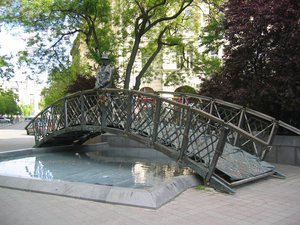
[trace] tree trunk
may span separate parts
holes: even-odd
[[[141,40],[141,36],[140,35],[136,35],[133,47],[128,64],[127,65],[125,76],[124,87],[124,89],[129,89],[130,79],[131,74],[134,63],[138,52],[139,46]]]
[[[162,44],[160,44],[147,61],[145,65],[140,72],[136,78],[136,80],[135,85],[133,89],[135,90],[139,90],[140,84],[141,84],[141,80],[145,73],[148,69],[157,55],[160,51],[162,47]]]
[[[139,90],[140,84],[141,84],[141,80],[145,73],[148,69],[158,54],[161,50],[164,43],[162,42],[162,38],[165,32],[167,31],[168,27],[165,27],[160,33],[158,38],[157,41],[157,46],[156,50],[155,50],[147,61],[146,63],[136,78],[136,80],[135,85],[133,89],[135,90]]]

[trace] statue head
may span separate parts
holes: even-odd
[[[101,57],[102,66],[103,65],[108,65],[109,63],[109,58],[107,54],[105,53],[103,53]]]

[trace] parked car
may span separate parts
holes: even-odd
[[[25,120],[26,121],[30,121],[35,117],[25,117],[24,121]]]
[[[5,117],[1,116],[0,119],[0,123],[10,123],[11,121],[11,120]]]

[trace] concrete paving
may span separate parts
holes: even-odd
[[[150,224],[157,225],[179,224],[192,225],[200,224],[209,225],[246,225],[250,224],[263,225],[300,225],[300,167],[284,165],[276,165],[278,170],[286,175],[286,179],[280,179],[272,177],[249,184],[243,186],[236,189],[236,193],[232,195],[216,192],[213,190],[205,188],[200,190],[193,188],[189,189],[167,204],[156,210],[134,207],[109,204],[57,196],[0,188],[0,225],[22,225],[26,224],[30,225],[41,224],[45,225],[50,224],[60,225],[69,224],[91,225],[95,224],[124,225],[146,225]],[[0,128],[0,147],[1,151],[8,150],[12,148],[16,149],[21,146],[24,139],[25,131],[20,133],[19,138],[11,136],[13,140],[9,141],[10,137],[3,138],[7,131]]]
[[[0,124],[0,152],[3,151],[20,149],[29,148],[33,147],[34,143],[34,136],[30,136],[26,134],[26,130],[24,129],[28,122],[19,122],[21,123],[13,124]]]

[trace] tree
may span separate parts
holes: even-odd
[[[11,115],[16,115],[21,112],[20,108],[17,103],[18,99],[18,96],[11,90],[3,91],[5,90],[0,89],[0,115],[8,115],[13,116]]]
[[[95,86],[96,79],[95,77],[91,77],[80,75],[79,75],[75,81],[73,83],[68,86],[67,93],[74,93],[80,91],[88,90],[89,89],[93,89]]]
[[[193,0],[176,0],[172,1],[162,0],[156,0],[149,1],[145,0],[141,1],[133,0],[135,1],[128,1],[128,5],[132,7],[132,12],[135,12],[134,17],[133,31],[134,37],[132,48],[127,66],[126,67],[124,86],[125,90],[129,88],[131,73],[139,51],[143,42],[144,37],[148,43],[156,43],[156,45],[150,54],[136,78],[134,89],[139,89],[141,79],[164,45],[169,46],[173,46],[179,44],[178,38],[172,38],[172,36],[177,36],[176,31],[178,27],[176,21],[180,16],[193,2]],[[151,37],[155,37],[155,41],[151,41]]]
[[[51,104],[57,100],[58,99],[64,97],[67,93],[68,86],[74,81],[74,77],[72,77],[73,73],[69,70],[71,69],[70,68],[63,70],[57,69],[53,69],[49,75],[48,78],[48,83],[47,87],[44,88],[41,93],[42,98],[42,102],[40,104],[40,108],[43,108]]]
[[[53,1],[35,0],[27,0],[21,1],[15,0],[5,9],[7,9],[0,18],[4,23],[18,25],[24,27],[26,33],[30,34],[27,43],[28,49],[19,53],[19,62],[28,65],[37,73],[46,71],[50,71],[54,68],[62,68],[66,69],[70,64],[70,59],[69,50],[73,40],[76,35],[80,35],[80,40],[84,42],[85,46],[88,50],[86,57],[92,59],[97,65],[100,61],[100,57],[103,51],[109,51],[111,43],[108,39],[113,40],[110,36],[110,27],[108,23],[110,19],[110,5],[109,0],[73,0],[69,1],[57,0]]]
[[[222,59],[217,56],[219,51],[224,44],[224,34],[225,30],[224,23],[224,0],[212,0],[207,3],[207,9],[208,13],[204,14],[204,19],[206,23],[205,27],[201,30],[199,38],[200,40],[200,46],[204,50],[200,52],[195,50],[195,61],[193,69],[199,73],[204,75],[205,77],[209,77],[221,71],[222,63]]]
[[[32,115],[33,105],[32,104],[28,104],[26,105],[22,105],[20,106],[22,113],[22,115],[27,116],[28,116]]]
[[[10,62],[11,58],[11,56],[4,55],[0,55],[0,78],[5,78],[9,80],[14,74],[14,69],[12,63]],[[5,12],[6,6],[11,2],[9,1],[8,1],[0,0],[0,15]],[[0,19],[0,31],[1,33],[1,28],[2,24]],[[0,45],[0,50],[1,48],[1,43]]]
[[[12,77],[13,77],[14,73],[14,69],[12,64],[9,60],[11,59],[11,57],[5,56],[0,56],[0,78],[4,79],[4,78],[8,80]]]
[[[138,52],[142,52],[146,50],[148,57],[136,79],[135,90],[139,86],[141,79],[145,74],[158,54],[164,46],[173,46],[180,43],[179,36],[177,30],[184,17],[180,17],[185,10],[192,5],[193,0],[121,0],[109,1],[111,0],[74,0],[70,1],[56,0],[52,1],[36,0],[26,0],[22,1],[14,0],[0,18],[7,23],[22,25],[31,36],[28,40],[28,49],[19,53],[20,62],[31,66],[35,72],[50,71],[54,68],[61,68],[66,69],[70,64],[68,53],[66,46],[71,46],[73,37],[77,36],[75,45],[84,46],[80,54],[87,52],[84,56],[90,59],[85,62],[88,65],[96,65],[89,69],[97,70],[102,52],[109,52],[113,60],[118,53],[124,39],[128,40],[129,46],[124,47],[130,50],[130,57],[126,65],[125,82],[124,87],[128,88],[131,74]],[[111,5],[115,8],[119,7],[120,10],[115,10],[112,18]],[[122,27],[119,31],[117,28],[118,22]],[[134,41],[130,44],[132,35],[133,33]],[[80,60],[81,65],[84,60]]]
[[[205,82],[202,87],[201,94],[210,95],[253,108],[295,125],[300,125],[300,44],[300,26],[299,22],[300,14],[300,2],[292,0],[282,0],[278,1],[270,0],[253,0],[247,1],[229,0],[225,5],[226,26],[225,37],[228,43],[224,51],[224,69],[220,75],[215,75],[212,79]]]

